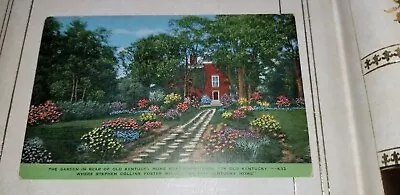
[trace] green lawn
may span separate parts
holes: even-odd
[[[101,127],[101,123],[104,121],[111,120],[120,117],[130,118],[134,118],[140,123],[139,117],[140,113],[136,114],[125,114],[105,117],[97,119],[87,120],[72,121],[66,122],[61,122],[53,124],[49,124],[41,125],[33,127],[28,127],[26,133],[26,137],[38,137],[43,140],[46,148],[50,151],[55,162],[60,163],[73,163],[79,161],[79,155],[76,155],[76,150],[77,146],[81,143],[80,140],[81,136],[89,131],[94,128]],[[162,119],[161,121],[163,124],[167,124],[171,127],[173,127],[183,123],[185,123],[181,121],[188,121],[197,114],[201,110],[195,109],[191,109],[182,115],[181,119],[172,121]]]
[[[308,154],[307,148],[309,145],[309,139],[308,135],[307,126],[306,115],[305,110],[273,110],[269,111],[253,111],[248,114],[246,118],[237,120],[227,119],[223,119],[221,115],[223,112],[217,112],[212,119],[210,123],[213,124],[217,124],[221,122],[228,124],[233,127],[238,128],[248,128],[248,124],[257,117],[263,114],[270,114],[274,116],[276,120],[281,124],[282,131],[286,133],[288,138],[288,142],[292,147],[292,151],[297,157],[302,157]]]

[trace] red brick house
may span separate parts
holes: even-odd
[[[209,96],[212,100],[217,100],[219,101],[222,96],[222,95],[231,93],[230,92],[230,86],[229,81],[227,76],[211,62],[203,62],[203,65],[206,77],[205,81],[203,94],[205,94]]]
[[[187,83],[190,96],[196,96],[201,97],[205,95],[209,96],[215,102],[213,103],[218,103],[221,97],[225,94],[230,94],[230,85],[229,80],[225,73],[218,68],[213,62],[209,61],[205,61],[199,64],[192,58],[196,58],[196,56],[191,56],[189,63],[189,68],[194,68],[198,71],[201,70],[205,76],[203,86],[196,85],[198,86],[193,85],[193,79],[189,78]],[[177,88],[179,86],[173,85]],[[184,78],[181,80],[184,81]],[[192,73],[195,74],[197,73]]]

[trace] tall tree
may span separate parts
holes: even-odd
[[[188,84],[188,80],[190,76],[189,61],[190,56],[196,57],[202,55],[204,51],[204,46],[205,42],[204,41],[208,35],[205,29],[210,20],[204,17],[194,16],[187,16],[180,19],[170,21],[170,27],[172,28],[174,36],[175,36],[180,40],[181,46],[181,52],[184,57],[183,62],[184,60],[184,73],[183,78],[184,90],[184,94],[185,98],[189,93],[190,95]]]
[[[38,104],[43,102],[51,98],[50,94],[51,88],[51,83],[53,80],[51,76],[54,72],[53,73],[53,68],[61,64],[62,60],[60,56],[63,44],[62,36],[60,31],[61,25],[55,18],[49,17],[45,21],[39,53],[37,66],[35,79],[33,89],[33,93],[31,101],[31,104]]]
[[[132,77],[136,79],[146,87],[148,87],[152,84],[157,84],[165,87],[169,80],[176,80],[175,76],[180,72],[181,59],[182,57],[179,51],[180,45],[178,39],[165,33],[162,33],[157,35],[152,35],[148,37],[139,40],[132,44],[130,48],[131,52],[133,53],[130,65],[131,69],[131,73]]]
[[[88,99],[95,100],[104,101],[111,96],[116,84],[115,79],[116,74],[115,67],[117,63],[115,55],[114,57],[115,48],[109,46],[107,40],[110,34],[110,32],[103,28],[99,28],[95,30],[87,30],[87,24],[75,18],[70,24],[65,31],[62,38],[63,42],[58,58],[63,62],[54,67],[52,76],[55,82],[52,83],[52,95],[57,99],[75,101]],[[69,91],[69,97],[67,97],[67,91]]]

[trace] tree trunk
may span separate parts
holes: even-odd
[[[229,87],[230,91],[230,94],[227,95],[230,95],[233,89],[232,90],[233,84],[231,69],[232,68],[228,67],[227,74],[229,84],[230,88]]]
[[[294,60],[293,64],[294,68],[296,83],[298,91],[298,97],[300,98],[304,98],[303,84],[302,81],[301,72],[300,61],[298,57],[297,56]]]
[[[83,91],[82,98],[81,100],[84,101],[85,94],[86,90],[86,86]]]
[[[252,92],[250,83],[248,83],[247,88],[247,92],[248,100],[252,99],[251,98],[251,94]]]
[[[183,80],[184,78],[183,84],[184,82],[184,89],[182,90],[184,90],[183,94],[184,92],[184,97],[186,97],[187,93],[187,73],[188,63],[187,54],[185,57],[185,63],[184,72],[184,76]]]
[[[78,83],[79,79],[76,79],[75,86],[75,94],[74,97],[76,102],[78,99],[78,95],[77,97],[78,93],[77,90],[78,92]]]
[[[238,70],[238,92],[239,98],[241,98],[245,97],[244,84],[244,80],[243,75],[244,77],[244,72],[243,67],[240,67],[236,70]]]
[[[71,101],[72,103],[73,99],[75,92],[75,77],[73,74],[72,81],[72,88],[70,101]]]

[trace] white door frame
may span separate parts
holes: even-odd
[[[217,99],[219,102],[220,98],[220,94],[219,90],[212,90],[212,100],[214,100],[214,92],[217,92],[218,94],[218,99]]]

